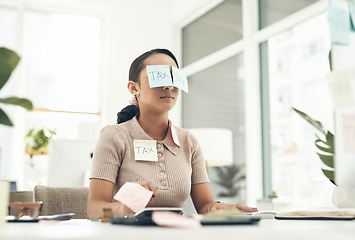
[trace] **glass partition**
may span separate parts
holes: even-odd
[[[185,66],[218,50],[241,39],[243,35],[242,20],[242,0],[227,0],[216,7],[182,29],[182,55],[183,65]]]

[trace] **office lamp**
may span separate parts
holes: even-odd
[[[217,167],[231,165],[233,164],[233,147],[232,140],[233,136],[231,130],[222,128],[195,128],[191,129],[187,129],[197,138],[203,153],[205,160],[206,164],[206,168],[208,171],[208,167]]]

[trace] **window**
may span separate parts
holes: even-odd
[[[243,68],[243,55],[241,54],[217,64],[210,68],[189,77],[189,94],[183,93],[183,111],[182,115],[184,128],[226,128],[232,130],[233,134],[233,144],[234,162],[243,165],[245,160],[244,151],[244,89]]]
[[[33,99],[35,108],[43,108],[53,110],[75,111],[95,113],[99,112],[98,99],[99,55],[100,23],[99,19],[91,17],[35,11],[27,11],[25,15],[24,21],[23,60],[25,80],[26,97]],[[80,97],[77,96],[80,91]]]
[[[295,199],[300,202],[309,197],[312,182],[323,177],[320,168],[321,163],[313,149],[314,132],[311,126],[292,111],[289,107],[295,107],[322,121],[331,130],[332,122],[331,111],[323,107],[331,104],[324,75],[329,71],[328,52],[330,48],[326,17],[325,13],[329,5],[327,0],[289,0],[285,1],[263,0],[243,1],[243,9],[241,2],[224,1],[201,17],[197,15],[194,21],[182,27],[182,56],[185,70],[190,71],[189,80],[191,95],[183,94],[183,127],[227,126],[227,122],[231,121],[229,126],[238,138],[235,143],[241,147],[234,146],[234,162],[246,161],[247,203],[255,205],[258,198],[264,197],[273,190],[277,191],[280,195]],[[220,90],[219,86],[224,84],[228,86],[224,95]],[[223,104],[228,94],[233,104],[229,105]],[[228,106],[231,118],[221,120],[225,115]],[[233,71],[237,71],[237,78],[227,78]],[[304,15],[297,14],[300,10],[304,10]],[[259,22],[253,21],[259,16]],[[244,106],[235,104],[243,102]],[[244,129],[241,135],[240,129]],[[221,35],[223,40],[218,39]],[[272,24],[278,22],[283,24]]]
[[[55,127],[59,136],[63,138],[74,139],[78,138],[77,132],[78,124],[90,122],[94,123],[99,121],[99,75],[100,19],[92,17],[36,11],[27,11],[24,18],[23,65],[25,92],[26,97],[32,100],[34,105],[34,112],[27,114],[28,119],[27,128],[46,126],[51,128]]]
[[[233,162],[240,167],[240,172],[244,175],[245,163],[244,94],[244,74],[243,53],[240,52],[221,59],[215,60],[209,65],[210,67],[203,66],[188,78],[189,82],[189,94],[183,93],[182,98],[182,124],[184,128],[224,128],[232,131],[233,143]],[[241,39],[243,35],[242,22],[242,8],[241,1],[231,0],[225,1],[194,21],[182,28],[182,42],[183,64],[188,66],[205,57]],[[216,183],[219,180],[213,168],[209,173],[212,190],[216,198],[219,198],[218,194],[222,191]],[[231,201],[245,202],[245,182],[241,180],[237,183],[241,188],[237,195],[233,196]]]
[[[20,190],[33,190],[34,179],[46,179],[46,169],[48,158],[38,160],[36,170],[29,168],[25,151],[25,143],[24,138],[28,130],[32,128],[46,128],[55,129],[57,133],[57,138],[79,140],[83,138],[90,139],[97,137],[99,130],[100,112],[99,87],[100,59],[101,22],[99,17],[86,16],[78,14],[61,13],[57,12],[50,7],[42,7],[40,11],[28,6],[8,7],[0,6],[0,45],[16,51],[20,55],[21,60],[10,80],[1,91],[2,96],[9,96],[13,95],[30,99],[34,106],[33,111],[27,112],[21,108],[10,106],[1,106],[13,121],[15,126],[11,128],[0,125],[0,178],[15,179]]]
[[[182,61],[184,66],[192,63],[232,43],[241,39],[243,35],[242,22],[242,7],[241,0],[227,0],[204,15],[186,26],[182,30],[182,46],[183,57]]]
[[[277,0],[259,0],[259,19],[260,23],[259,24],[261,29],[286,17],[318,1],[319,0],[285,0],[281,1]]]
[[[262,74],[264,122],[264,158],[266,165],[266,171],[272,171],[266,173],[264,181],[267,185],[268,181],[272,186],[265,186],[265,196],[272,190],[295,201],[291,204],[301,205],[312,204],[307,202],[311,196],[312,188],[317,181],[325,178],[321,171],[321,162],[315,152],[314,143],[315,138],[313,128],[290,108],[294,107],[308,114],[315,119],[320,120],[327,129],[332,130],[333,123],[330,96],[327,83],[326,75],[329,71],[328,55],[330,48],[330,40],[326,15],[323,14],[297,25],[272,37],[266,42],[261,45],[261,59],[264,59],[263,68],[268,68],[268,74]]]

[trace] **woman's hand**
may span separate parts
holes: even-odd
[[[256,208],[254,208],[243,205],[238,203],[236,204],[231,204],[219,202],[213,202],[215,203],[211,203],[209,207],[208,212],[213,212],[221,210],[238,210],[246,212],[256,212],[259,210]]]
[[[153,203],[154,201],[155,196],[156,198],[158,188],[155,186],[149,181],[137,181],[133,183],[136,183],[142,186],[148,190],[153,192],[152,198],[150,199],[149,203]]]
[[[238,203],[234,205],[236,206],[235,207],[240,210],[246,212],[257,212],[258,210],[257,208],[251,207],[249,207]]]

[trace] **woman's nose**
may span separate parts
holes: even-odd
[[[164,86],[163,89],[165,90],[169,90],[167,89],[172,90],[174,89],[174,86]]]

